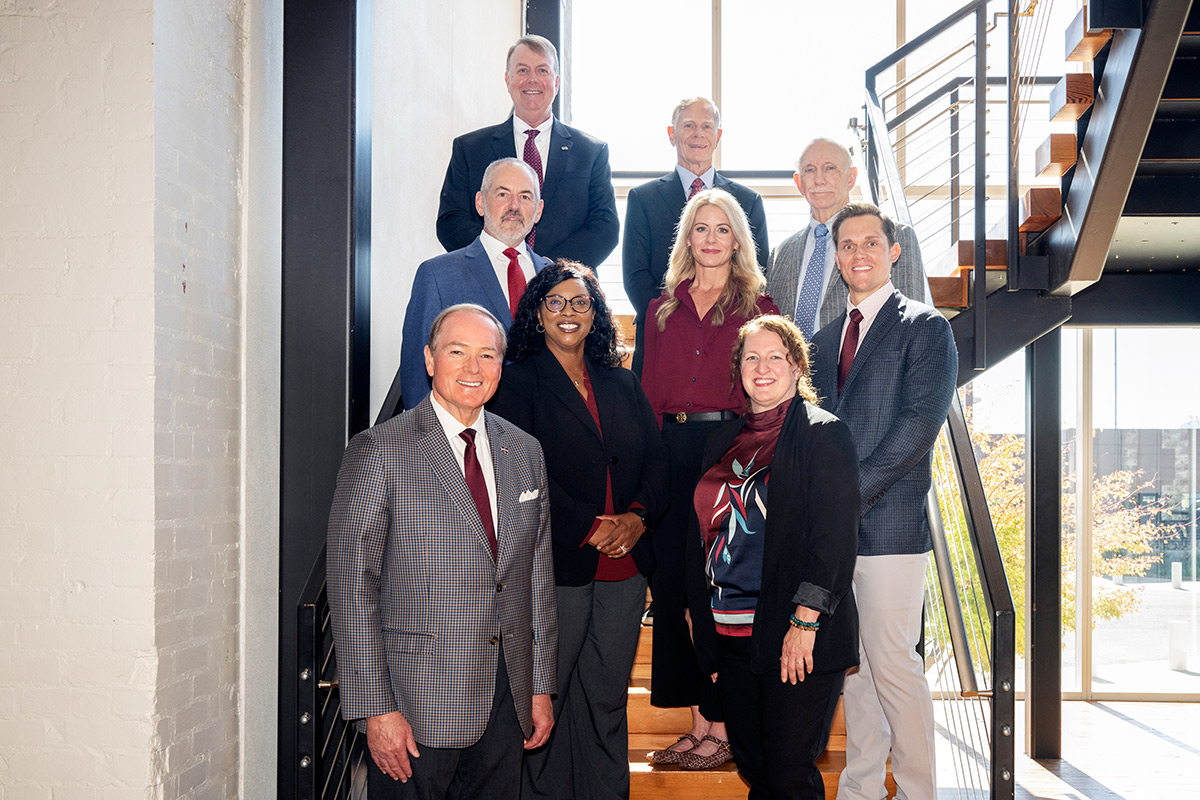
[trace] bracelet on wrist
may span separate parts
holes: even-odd
[[[798,619],[793,612],[790,616],[789,622],[792,627],[802,630],[816,632],[820,626],[820,621],[806,622]]]

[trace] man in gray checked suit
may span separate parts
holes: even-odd
[[[840,274],[847,287],[848,301],[841,314],[814,336],[813,378],[824,408],[843,420],[853,433],[859,458],[861,506],[858,555],[852,584],[860,616],[860,667],[846,676],[843,699],[847,736],[845,768],[840,777],[838,800],[885,798],[884,775],[889,750],[899,795],[910,800],[935,800],[933,706],[921,658],[914,650],[921,633],[924,577],[932,544],[924,507],[931,480],[931,450],[952,401],[957,373],[957,353],[949,324],[934,308],[903,296],[891,283],[892,266],[903,254],[892,223],[872,204],[860,203],[844,207],[831,228]]]
[[[829,231],[840,210],[848,203],[857,175],[850,152],[832,139],[818,138],[807,145],[798,160],[794,180],[800,193],[810,205],[811,218],[808,225],[779,244],[771,253],[766,270],[767,291],[785,315],[791,315],[807,338],[845,311],[848,289],[836,266]],[[893,282],[902,294],[919,301],[929,302],[926,277],[915,233],[909,226],[896,224],[896,236],[902,252],[893,269]]]
[[[523,750],[543,745],[553,724],[550,694],[555,686],[557,632],[547,480],[541,448],[535,438],[482,409],[497,387],[507,342],[502,324],[482,306],[462,304],[448,308],[435,319],[424,354],[433,389],[415,408],[355,436],[349,443],[339,473],[328,529],[328,588],[344,718],[365,727],[369,751],[368,791],[371,798],[518,798]]]

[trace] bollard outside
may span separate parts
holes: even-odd
[[[1168,666],[1171,671],[1187,671],[1187,652],[1188,646],[1187,625],[1186,621],[1170,621],[1168,625],[1169,631],[1169,647]]]
[[[1182,589],[1182,562],[1172,562],[1171,567],[1171,584],[1173,589]]]

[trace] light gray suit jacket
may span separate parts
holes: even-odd
[[[527,738],[532,733],[532,694],[553,694],[556,686],[557,623],[551,545],[549,492],[541,447],[535,439],[499,417],[485,412],[498,496],[498,557],[493,561],[487,535],[445,433],[427,396],[417,407],[355,436],[347,447],[339,473],[328,529],[327,574],[343,716],[347,721],[400,710],[421,745],[458,749],[475,743],[485,731],[492,706],[501,640],[517,717]]]
[[[766,270],[767,292],[774,300],[784,315],[792,317],[796,308],[799,276],[810,225],[784,240],[772,251]],[[911,227],[897,223],[896,237],[902,251],[892,270],[893,285],[905,296],[923,303],[930,303],[930,297],[917,237]],[[831,272],[825,296],[818,313],[815,330],[819,330],[845,311],[849,290],[836,265]]]

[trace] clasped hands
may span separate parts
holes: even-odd
[[[641,517],[631,512],[612,515],[600,515],[595,518],[601,521],[587,542],[605,556],[615,559],[623,558],[628,554],[644,532],[645,527]]]

